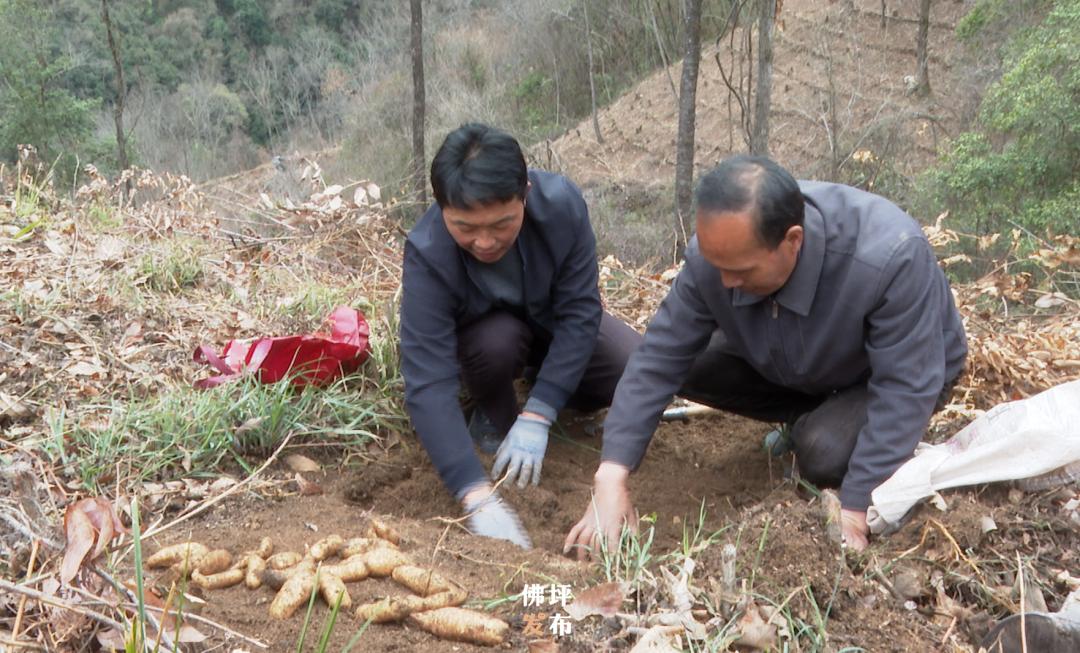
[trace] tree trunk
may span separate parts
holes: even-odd
[[[413,183],[419,204],[423,207],[427,203],[426,161],[424,140],[425,132],[425,84],[424,80],[422,0],[410,0],[411,26],[411,51],[413,86],[412,131]]]
[[[758,33],[758,65],[757,82],[754,100],[754,116],[750,147],[751,154],[765,156],[769,155],[769,113],[771,105],[771,89],[773,56],[772,39],[777,0],[759,0]]]
[[[695,141],[696,93],[700,55],[700,31],[702,0],[685,0],[685,28],[684,55],[679,100],[675,187],[676,197],[676,255],[681,258],[690,234]]]
[[[101,0],[103,22],[106,30],[107,41],[114,65],[116,80],[116,96],[112,111],[114,120],[118,155],[118,164],[121,171],[130,168],[126,148],[126,136],[123,124],[124,103],[127,91],[119,45],[115,36],[109,13],[108,0]]]
[[[593,69],[593,55],[591,35],[591,29],[588,11],[588,0],[585,0],[582,4],[583,8],[586,34],[587,53],[588,65],[588,75],[591,97],[592,120],[596,139],[598,143],[603,143],[603,138],[599,127],[595,85]]]
[[[920,0],[919,15],[916,50],[917,58],[916,80],[914,90],[915,95],[923,97],[929,95],[931,91],[928,70],[928,33],[929,29],[931,0]]]

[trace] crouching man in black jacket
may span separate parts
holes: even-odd
[[[519,144],[509,134],[480,124],[466,124],[448,135],[431,163],[431,182],[436,202],[410,232],[405,245],[400,335],[407,410],[416,431],[442,480],[467,511],[469,529],[476,534],[509,540],[527,549],[531,543],[515,513],[495,493],[472,444],[496,456],[491,475],[524,485],[539,482],[550,426],[564,405],[587,410],[608,406],[629,356],[641,339],[634,330],[601,310],[595,240],[582,194],[567,178],[527,168]],[[527,403],[520,410],[513,383],[528,367],[537,371]],[[462,380],[476,404],[468,424],[458,398]]]

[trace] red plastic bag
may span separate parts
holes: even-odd
[[[263,337],[248,341],[234,340],[228,342],[219,357],[209,346],[203,345],[196,349],[193,356],[194,362],[212,365],[221,374],[194,382],[197,388],[206,389],[236,379],[245,374],[255,374],[262,383],[273,383],[288,377],[295,386],[322,385],[342,375],[356,370],[366,359],[369,353],[369,326],[361,312],[346,306],[338,306],[327,318],[331,332],[278,337]]]

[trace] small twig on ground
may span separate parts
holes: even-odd
[[[125,585],[120,583],[109,574],[99,568],[95,567],[93,569],[94,573],[111,585],[115,591],[121,592],[134,602],[138,602],[138,598],[132,590]],[[159,634],[163,632],[163,626],[151,615],[147,614],[147,618],[151,627],[157,630]],[[166,636],[165,647],[171,649],[175,648],[174,643]]]
[[[1020,617],[1021,639],[1022,653],[1027,653],[1026,626],[1025,580],[1023,566],[1019,551],[1016,551],[1016,558],[1018,570],[1018,575],[1020,599]]]
[[[45,651],[49,650],[34,642],[24,642],[6,638],[0,638],[0,651],[5,646],[23,649],[39,651]]]
[[[905,600],[903,596],[897,591],[895,587],[885,575],[875,560],[871,565],[871,572],[875,579],[895,598],[901,601]]]
[[[107,616],[66,602],[57,598],[36,590],[0,579],[0,590],[16,593],[30,598],[44,604],[65,609],[84,616],[121,632],[125,632],[125,628],[122,624]]]
[[[196,621],[220,630],[224,634],[237,638],[263,649],[268,649],[269,645],[263,641],[246,636],[223,625],[200,615],[189,612],[185,612],[183,616],[184,620]],[[165,612],[162,607],[148,605],[144,606],[147,611]],[[133,608],[138,608],[134,603],[124,603],[122,607]]]
[[[17,612],[11,634],[12,639],[17,639],[20,631],[21,623],[24,614],[25,604],[28,597],[24,594],[20,599],[18,606]],[[25,577],[27,581],[32,577],[39,547],[39,540],[35,537],[32,541],[30,556]]]
[[[181,514],[171,522],[159,527],[151,529],[142,535],[142,540],[159,534],[206,510],[246,486],[276,460],[278,456],[292,438],[294,433],[289,432],[278,447],[262,465],[243,480],[225,490],[220,494],[208,500],[189,511]]]

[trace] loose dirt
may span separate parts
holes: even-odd
[[[501,493],[516,508],[536,547],[527,552],[504,542],[469,535],[455,520],[461,514],[419,446],[411,438],[371,461],[309,476],[324,489],[321,495],[267,498],[254,495],[226,501],[184,528],[162,537],[160,545],[190,539],[237,552],[254,548],[262,537],[271,536],[277,550],[302,551],[324,535],[359,536],[366,525],[366,514],[384,515],[406,538],[402,548],[420,564],[433,566],[470,589],[470,600],[503,600],[494,611],[515,626],[511,646],[515,651],[526,646],[520,629],[523,604],[507,600],[522,591],[524,583],[567,584],[579,591],[598,580],[593,566],[561,556],[563,538],[586,509],[601,442],[591,418],[579,418],[551,441],[540,486],[523,490],[507,486]],[[644,463],[633,478],[632,491],[639,511],[656,514],[654,555],[676,548],[686,526],[693,529],[703,502],[709,527],[718,528],[721,521],[736,516],[738,508],[761,501],[782,481],[781,465],[760,452],[758,443],[767,426],[738,418],[717,416],[661,426]],[[269,643],[271,651],[295,650],[303,614],[284,622],[272,620],[266,611],[274,593],[268,589],[250,591],[241,587],[207,593],[202,615]],[[451,651],[474,650],[459,643],[441,642],[425,633],[398,625],[371,625],[353,650],[376,651],[410,650]],[[390,581],[373,579],[347,585],[355,604],[406,591]],[[351,614],[341,614],[329,650],[340,650],[360,625]],[[308,641],[319,631],[328,610],[318,603]],[[573,636],[562,643],[588,644]],[[283,480],[292,473],[279,470]],[[491,457],[482,456],[487,467]]]
[[[1077,570],[1080,535],[1057,508],[1074,492],[1068,488],[1027,495],[1004,488],[948,494],[949,511],[918,507],[898,534],[877,541],[867,555],[845,555],[825,537],[818,500],[783,476],[784,461],[763,454],[759,445],[767,425],[721,414],[660,426],[645,462],[631,479],[636,508],[654,517],[654,557],[679,549],[686,528],[692,532],[704,504],[706,534],[724,529],[712,544],[692,553],[698,563],[691,586],[700,598],[717,596],[722,543],[737,544],[737,575],[744,591],[758,602],[782,606],[798,626],[779,631],[781,637],[800,641],[793,650],[840,650],[847,646],[873,651],[969,650],[1013,602],[1016,552],[1043,571],[1038,577],[1051,610],[1068,587],[1052,580],[1054,570]],[[597,567],[561,556],[562,539],[588,504],[591,476],[600,456],[594,418],[571,419],[568,430],[552,440],[539,488],[504,488],[503,495],[518,511],[536,546],[527,552],[504,542],[469,535],[456,521],[460,513],[417,444],[409,438],[370,461],[334,468],[335,460],[324,460],[329,471],[308,476],[324,488],[321,495],[301,496],[291,491],[273,499],[252,495],[229,502],[160,541],[160,545],[188,538],[240,552],[254,547],[262,536],[271,536],[277,550],[300,551],[327,534],[361,535],[368,514],[381,515],[399,529],[405,539],[402,548],[421,565],[431,566],[467,586],[473,607],[488,608],[511,624],[510,650],[526,650],[521,592],[526,583],[570,585],[576,593],[605,579]],[[271,619],[267,612],[273,591],[236,588],[208,593],[202,615],[268,643],[271,651],[295,650],[303,618],[302,612],[286,622]],[[371,625],[360,638],[354,651],[470,651],[484,648],[440,640],[406,625]],[[618,650],[633,645],[614,621],[593,617],[575,624],[573,634],[558,639],[562,651]],[[355,604],[406,592],[388,580],[371,579],[348,586]],[[350,613],[341,614],[328,650],[340,650],[361,625]],[[329,611],[317,603],[307,641],[316,639]],[[643,590],[629,596],[648,614],[649,593]],[[999,530],[983,533],[985,516],[994,519]],[[909,595],[901,598],[886,588],[894,582]]]

